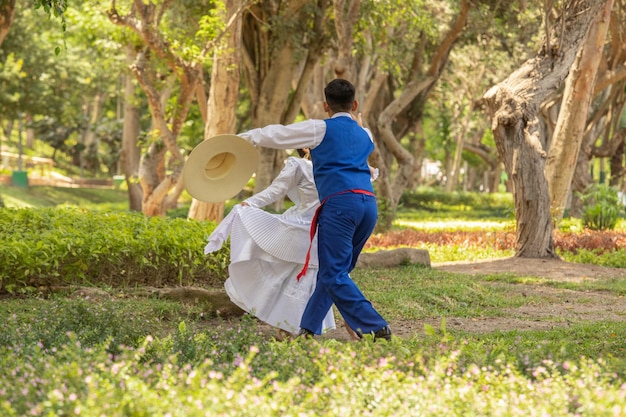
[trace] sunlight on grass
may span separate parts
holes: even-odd
[[[493,259],[498,259],[510,257],[514,255],[514,250],[497,250],[492,248],[477,246],[440,245],[423,243],[414,247],[418,249],[423,249],[428,251],[432,263],[452,262],[463,261],[475,261]]]
[[[26,201],[22,199],[11,196],[10,196],[3,194],[2,197],[4,203],[6,207],[21,208],[33,207],[33,204]]]
[[[419,230],[436,231],[454,230],[457,231],[474,231],[476,230],[491,231],[514,230],[515,226],[514,222],[506,220],[499,221],[495,220],[422,220],[424,221],[398,219],[394,221],[394,226],[411,227]]]
[[[69,206],[92,210],[105,211],[128,211],[128,197],[126,191],[106,188],[73,188],[42,186],[33,186],[25,188],[1,186],[0,189],[0,195],[4,203],[7,208],[26,208],[57,207],[61,208]]]

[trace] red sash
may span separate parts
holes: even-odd
[[[310,259],[310,255],[312,244],[317,228],[318,215],[324,203],[330,198],[337,195],[347,193],[351,193],[364,194],[374,196],[374,193],[366,190],[354,189],[335,193],[328,196],[322,200],[319,207],[317,208],[313,217],[310,229],[310,244],[306,256],[304,265],[297,277],[298,282],[301,277],[305,275],[307,271]]]

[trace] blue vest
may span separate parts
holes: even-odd
[[[374,149],[374,145],[367,133],[356,121],[349,117],[339,117],[326,119],[326,133],[320,144],[311,150],[314,177],[320,200],[339,192],[357,189],[373,192],[373,188],[368,163],[368,157]]]

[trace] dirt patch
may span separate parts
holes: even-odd
[[[433,269],[451,272],[477,275],[510,274],[522,277],[535,277],[563,281],[581,282],[585,280],[593,280],[603,278],[626,278],[626,269],[606,267],[595,265],[566,262],[559,259],[550,259],[540,258],[536,259],[512,257],[494,260],[467,262],[456,262],[433,264]]]
[[[536,296],[554,301],[537,305],[526,305],[513,309],[509,309],[507,317],[465,318],[447,318],[446,325],[449,330],[461,330],[473,333],[516,330],[544,330],[567,326],[581,322],[596,321],[626,321],[626,297],[620,296],[598,291],[574,291],[541,285],[529,285],[519,284],[516,290],[522,292],[529,297]],[[508,274],[519,277],[541,278],[564,282],[581,282],[609,278],[626,278],[626,269],[614,268],[588,264],[572,263],[557,259],[511,258],[471,262],[460,262],[433,264],[433,269],[449,272],[476,275]],[[441,318],[414,323],[398,322],[394,328],[397,335],[408,336],[423,328],[424,323],[437,327],[441,322]]]

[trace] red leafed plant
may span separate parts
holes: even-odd
[[[515,249],[515,232],[507,231],[440,231],[432,232],[406,229],[404,230],[372,235],[368,241],[365,248],[384,248],[404,246],[412,247],[425,244],[492,247],[498,250]],[[581,232],[566,232],[554,231],[554,248],[575,253],[582,249],[604,252],[610,252],[626,247],[626,233],[611,231],[594,231],[585,229]]]

